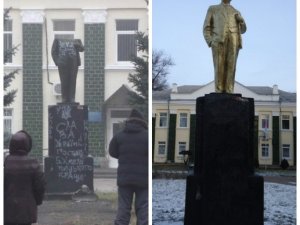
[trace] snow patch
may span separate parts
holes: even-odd
[[[153,180],[152,197],[152,224],[157,225],[183,225],[184,223],[185,196],[186,184],[186,180],[170,180],[162,179],[160,180]],[[296,187],[294,186],[270,183],[264,183],[265,210],[264,215],[264,225],[292,225],[296,224]]]

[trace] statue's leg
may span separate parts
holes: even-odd
[[[215,78],[215,91],[218,93],[222,93],[224,90],[223,86],[224,80],[224,45],[221,43],[216,43],[216,44],[212,46],[213,60],[214,64]]]
[[[239,45],[239,37],[238,33],[230,33],[229,38],[228,44],[228,48],[226,60],[227,67],[226,84],[226,92],[229,93],[233,93],[234,89],[235,76],[236,68],[236,64],[238,56],[239,50],[238,43]]]
[[[71,102],[75,102],[76,85],[76,82],[78,70],[77,62],[75,63],[73,63],[72,71],[70,71],[71,75],[70,73],[70,88],[69,92],[70,100]]]
[[[63,103],[68,102],[68,90],[69,86],[68,79],[68,73],[69,73],[68,69],[64,66],[60,66],[58,67],[59,73],[61,84],[62,101]]]

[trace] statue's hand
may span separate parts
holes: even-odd
[[[244,23],[244,19],[242,18],[240,14],[235,14],[235,18],[238,23]]]

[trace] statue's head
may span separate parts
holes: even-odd
[[[222,2],[226,4],[230,4],[231,0],[222,0]]]

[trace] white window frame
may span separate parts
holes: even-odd
[[[8,19],[6,20],[11,21],[12,25],[11,24],[12,28],[11,26],[11,31],[5,31],[4,27],[3,30],[3,42],[4,40],[4,36],[8,34],[11,34],[12,41],[12,45],[11,48],[13,48],[13,21],[12,19]],[[5,64],[13,64],[13,60],[14,56],[13,54],[11,57],[12,58],[11,61],[5,62]],[[2,47],[5,49],[5,46]]]
[[[282,144],[282,159],[291,159],[291,145],[289,144]],[[284,149],[287,150],[288,150],[288,152],[289,156],[288,157],[284,156]]]
[[[179,128],[188,128],[188,113],[181,112],[180,114],[179,112]],[[184,119],[186,120],[186,126],[182,126],[182,122],[181,124],[183,118]],[[184,114],[187,116],[182,116]]]
[[[261,146],[261,154],[262,158],[269,158],[270,156],[270,147],[269,143],[262,143]],[[267,151],[267,156],[264,155],[264,149],[268,150]]]
[[[291,130],[291,116],[286,114],[285,114],[281,116],[281,129],[284,130]],[[284,128],[283,125],[283,121],[288,121],[289,127],[290,128]],[[288,117],[288,119],[283,118],[285,117]]]
[[[55,36],[58,35],[73,35],[73,39],[75,39],[76,27],[76,20],[74,19],[54,19],[52,20],[53,30],[53,39],[55,39]],[[66,21],[74,21],[74,31],[55,31],[54,28],[54,22],[59,22],[57,21],[61,22]]]
[[[138,33],[138,29],[136,30],[132,30],[118,31],[115,25],[116,39],[116,45],[115,43],[116,49],[116,60],[117,64],[124,65],[133,65],[133,64],[130,60],[126,61],[119,61],[118,56],[118,48],[119,50],[118,41],[118,36],[123,34],[136,35],[137,31]],[[117,20],[137,20],[139,25],[139,20],[137,19],[116,19],[115,22],[115,24],[117,24]],[[138,51],[136,53],[138,56]]]
[[[161,155],[166,155],[166,151],[167,153],[166,148],[166,141],[158,141],[158,146],[157,151],[158,155],[163,156]],[[164,153],[161,153],[161,147],[163,147],[163,149]]]
[[[168,126],[168,113],[166,112],[161,112],[157,115],[159,115],[158,118],[158,127],[163,128],[167,128]],[[165,121],[165,126],[161,126],[161,120],[162,118],[165,118],[166,123]],[[164,116],[162,116],[162,114],[167,114]]]
[[[5,133],[6,129],[5,130],[6,122],[4,121],[10,121],[10,133],[12,136],[13,132],[13,129],[12,124],[13,126],[12,122],[13,124],[13,109],[11,108],[4,108],[3,117],[3,134]],[[6,111],[10,111],[10,115],[8,115],[4,112]]]
[[[261,117],[261,129],[265,130],[269,130],[270,128],[270,115],[268,114],[262,114]],[[267,125],[269,126],[265,127],[263,126],[264,124],[264,122],[262,121],[266,120],[267,121]]]
[[[187,149],[186,150],[187,146],[187,142],[180,141],[179,143],[178,141],[178,153],[182,152],[181,151],[186,151]],[[183,147],[185,148],[182,150],[181,149]]]

